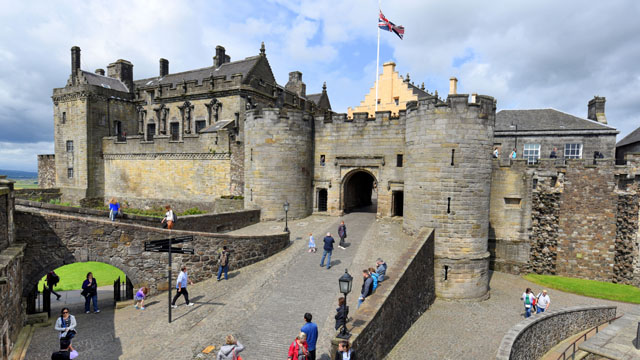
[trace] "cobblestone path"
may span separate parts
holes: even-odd
[[[427,312],[422,315],[387,356],[386,360],[443,359],[494,359],[503,336],[512,326],[524,319],[524,307],[519,298],[527,287],[532,288],[536,294],[542,290],[541,286],[527,281],[518,276],[494,272],[490,281],[491,295],[489,300],[476,303],[443,301],[438,299]],[[555,290],[548,289],[551,302],[550,308],[561,308],[580,305],[618,305],[618,314],[627,311],[636,305],[584,297]]]

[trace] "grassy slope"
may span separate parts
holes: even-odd
[[[66,265],[55,270],[56,274],[60,277],[60,281],[53,289],[57,291],[78,290],[82,288],[82,284],[85,279],[88,272],[92,272],[97,281],[98,286],[112,285],[114,281],[119,277],[121,282],[125,280],[125,275],[120,269],[104,263],[96,262],[86,262],[82,263],[77,263]],[[38,290],[42,291],[44,282],[46,278],[46,276],[39,281]]]
[[[624,285],[592,280],[580,279],[548,275],[529,274],[524,276],[525,279],[540,285],[551,288],[567,292],[591,297],[624,302],[640,304],[640,289],[631,285]]]

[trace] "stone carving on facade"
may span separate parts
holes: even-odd
[[[185,101],[182,106],[177,107],[181,110],[184,133],[189,134],[191,133],[192,113],[192,111],[194,107],[189,101]]]
[[[153,110],[156,112],[156,118],[158,119],[160,128],[159,131],[162,135],[166,133],[167,122],[167,118],[169,110],[170,109],[166,108],[165,104],[161,104],[161,105]]]
[[[138,115],[138,134],[141,135],[144,133],[144,129],[146,114],[146,110],[141,106],[137,106],[136,108]]]
[[[216,98],[213,98],[209,103],[205,104],[208,113],[207,120],[207,125],[211,125],[212,123],[216,123],[219,119],[219,110],[222,105]]]

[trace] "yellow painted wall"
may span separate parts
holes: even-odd
[[[396,64],[393,62],[386,62],[383,66],[383,71],[379,78],[378,98],[380,99],[377,110],[380,111],[391,111],[392,115],[397,114],[399,110],[405,110],[407,101],[414,101],[418,98],[409,87],[408,82],[406,84],[395,69]],[[375,102],[376,87],[375,82],[369,93],[365,95],[365,99],[357,107],[348,109],[348,116],[352,117],[354,112],[368,112],[370,117],[374,116],[376,103]],[[398,104],[396,105],[395,100],[396,96],[398,99]]]

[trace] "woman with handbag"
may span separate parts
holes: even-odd
[[[82,286],[83,291],[82,294],[85,298],[85,313],[90,313],[90,303],[92,300],[93,304],[94,313],[99,313],[100,311],[98,307],[97,300],[97,282],[90,271],[87,275],[86,279],[83,283]]]
[[[233,335],[227,335],[225,340],[226,344],[222,346],[219,352],[218,352],[216,360],[242,360],[242,357],[239,356],[238,353],[244,350],[244,346],[235,339]]]
[[[69,308],[65,307],[61,311],[61,315],[56,321],[54,328],[57,331],[59,331],[59,339],[66,339],[71,340],[77,333],[75,329],[77,325],[75,317],[69,313]]]

